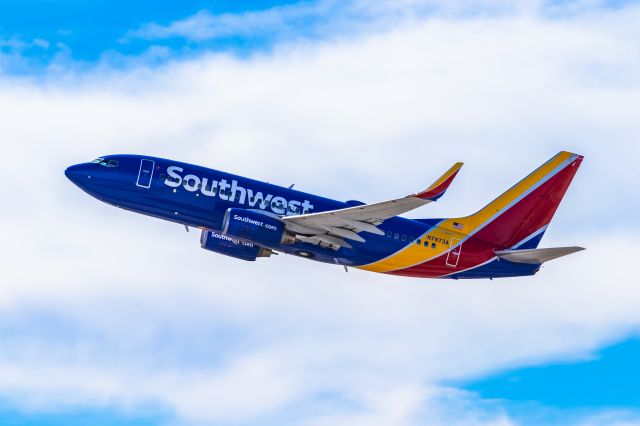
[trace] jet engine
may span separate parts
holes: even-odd
[[[228,208],[222,221],[222,234],[232,238],[255,243],[268,247],[277,247],[281,244],[293,244],[296,240],[294,234],[285,229],[284,223],[277,218],[264,213],[260,211],[235,208]]]
[[[254,261],[259,257],[270,257],[273,253],[270,249],[264,248],[250,242],[234,240],[228,237],[209,230],[203,230],[201,236],[201,247],[207,250],[248,261]]]

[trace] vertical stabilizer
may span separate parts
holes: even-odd
[[[475,214],[467,217],[447,220],[446,226],[462,231],[501,249],[529,249],[536,248],[578,169],[583,159],[581,155],[564,151],[559,153]]]

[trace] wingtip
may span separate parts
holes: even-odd
[[[415,197],[420,198],[426,200],[435,201],[441,197],[446,191],[460,170],[464,163],[458,162],[451,167],[435,182],[429,187],[425,190],[415,195]]]

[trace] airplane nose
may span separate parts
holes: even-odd
[[[87,174],[83,169],[82,165],[78,164],[79,165],[74,165],[69,167],[65,170],[65,174],[67,178],[75,184],[80,186],[80,181],[87,178]]]

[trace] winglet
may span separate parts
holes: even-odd
[[[463,163],[459,162],[455,164],[446,172],[435,182],[429,187],[425,190],[416,194],[415,197],[422,199],[431,201],[435,201],[441,197],[446,191],[459,171],[463,165]]]

